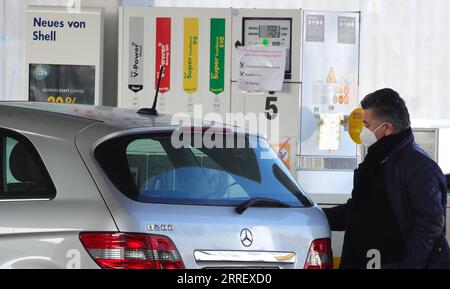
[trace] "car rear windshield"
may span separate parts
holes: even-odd
[[[299,187],[286,168],[264,139],[256,136],[234,134],[235,142],[232,148],[224,142],[224,146],[207,146],[194,144],[194,140],[198,135],[192,137],[192,143],[182,146],[174,145],[171,133],[160,133],[156,134],[147,134],[129,135],[108,140],[100,144],[95,150],[94,154],[96,159],[110,180],[118,190],[128,197],[138,202],[199,205],[234,206],[253,198],[268,198],[283,202],[293,207],[308,207],[312,205],[308,198],[302,193]],[[236,148],[237,144],[241,144],[240,148]],[[227,138],[224,134],[223,139]]]

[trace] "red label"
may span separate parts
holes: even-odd
[[[160,66],[164,65],[164,68],[159,91],[162,93],[168,92],[170,89],[170,67],[171,33],[171,18],[159,18],[159,16],[156,20],[156,42],[155,81],[155,91],[157,88],[160,70]]]

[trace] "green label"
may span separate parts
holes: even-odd
[[[221,18],[211,18],[210,53],[210,90],[212,93],[219,94],[224,91],[224,75],[225,65],[224,61],[225,55],[225,19]]]

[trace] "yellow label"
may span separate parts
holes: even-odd
[[[198,88],[198,60],[199,22],[198,18],[184,18],[184,59],[183,82],[183,90],[189,94],[196,92]]]

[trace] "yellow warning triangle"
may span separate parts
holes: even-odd
[[[326,80],[327,83],[336,83],[336,79],[334,71],[332,67],[331,66]]]

